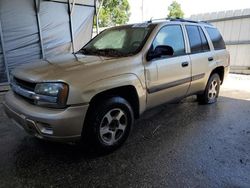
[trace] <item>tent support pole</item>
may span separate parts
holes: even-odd
[[[10,84],[10,75],[8,74],[10,74],[8,66],[6,54],[4,42],[3,33],[1,22],[1,19],[0,22],[0,35],[1,43],[3,54],[4,63],[7,76],[7,79]]]
[[[103,2],[103,0],[101,0],[100,5],[99,3],[99,8],[96,13],[96,29],[98,35],[99,33],[99,18],[100,12],[102,8]]]
[[[41,51],[41,55],[42,59],[45,59],[45,55],[43,43],[42,31],[41,30],[40,16],[39,11],[40,13],[40,0],[38,0],[38,3],[37,0],[34,0],[35,7],[36,17],[38,29],[39,37]]]
[[[69,20],[70,32],[71,36],[72,48],[73,53],[75,53],[74,37],[73,27],[72,18],[72,13],[74,12],[72,12],[74,9],[75,4],[75,0],[73,0],[72,9],[71,6],[71,0],[68,0],[68,8]]]

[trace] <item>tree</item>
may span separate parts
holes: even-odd
[[[127,23],[129,21],[130,13],[130,8],[128,0],[99,0],[101,6],[99,11],[98,12],[98,22],[100,27],[105,27],[119,25]]]
[[[181,6],[178,2],[174,0],[168,8],[169,11],[168,18],[182,18],[184,17],[184,13],[181,8]]]

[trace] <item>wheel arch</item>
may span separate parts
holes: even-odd
[[[90,105],[90,109],[87,111],[90,111],[92,106],[93,108],[97,103],[101,102],[106,99],[111,97],[115,97],[116,96],[121,97],[128,101],[132,108],[134,113],[134,117],[137,118],[139,118],[140,114],[140,106],[139,97],[136,89],[135,86],[131,85],[127,85],[123,86],[117,87],[110,89],[108,89],[104,91],[98,93],[94,96],[91,99],[89,105]],[[88,112],[87,113],[88,115]]]
[[[224,81],[225,69],[225,67],[223,66],[218,66],[220,67],[215,67],[217,68],[213,69],[209,77],[210,78],[213,74],[217,73],[219,75],[221,82],[222,85]]]

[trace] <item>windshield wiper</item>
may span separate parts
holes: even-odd
[[[81,49],[78,53],[83,53],[85,55],[95,55],[104,56],[119,57],[123,56],[125,55],[121,52],[115,49],[108,48],[104,49],[94,49],[85,48]]]
[[[83,53],[85,55],[96,55],[97,54],[97,50],[90,49],[86,48],[83,48],[77,52],[79,53]]]
[[[105,49],[101,49],[97,50],[97,53],[100,55],[104,56],[108,56],[117,57],[123,56],[125,55],[121,52],[115,49],[107,48]]]

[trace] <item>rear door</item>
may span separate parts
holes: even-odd
[[[209,76],[211,71],[212,70],[216,67],[216,63],[213,50],[212,52],[211,49],[211,44],[208,44],[212,42],[208,40],[208,38],[203,30],[205,29],[200,26],[196,25],[187,25],[185,26],[189,42],[190,49],[190,55],[192,67],[192,80],[190,88],[188,92],[189,95],[199,92],[200,92],[204,91]]]
[[[146,63],[146,80],[148,91],[148,97],[147,104],[149,108],[172,100],[180,98],[185,96],[187,92],[190,85],[191,77],[191,70],[190,59],[186,52],[184,35],[183,33],[183,29],[181,25],[176,24],[174,25],[167,25],[160,29],[153,42],[151,48],[153,50],[160,45],[165,45],[173,47],[174,52],[173,56],[166,56],[151,60],[151,61]]]

